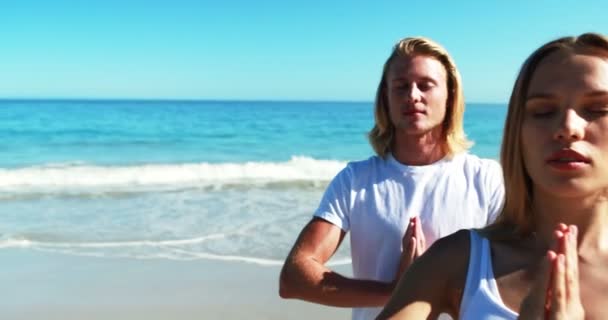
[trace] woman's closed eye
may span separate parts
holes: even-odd
[[[589,104],[585,107],[585,111],[590,114],[596,116],[601,116],[608,115],[608,101],[604,101],[606,102],[596,102]]]
[[[527,113],[533,117],[536,118],[547,118],[552,116],[556,114],[558,109],[558,107],[553,105],[533,105],[535,106],[531,106],[527,107]]]

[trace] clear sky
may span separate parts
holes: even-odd
[[[608,1],[540,0],[433,1],[247,0],[188,1],[184,0],[99,0],[63,1],[1,0],[0,5],[0,98],[98,98],[287,100],[373,100],[383,64],[395,42],[402,37],[416,35],[428,36],[443,44],[454,57],[462,73],[466,99],[472,102],[506,102],[516,74],[523,60],[538,46],[559,36],[591,31],[608,33]]]

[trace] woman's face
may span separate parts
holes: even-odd
[[[543,192],[562,197],[578,197],[591,195],[608,188],[608,57],[588,54],[579,54],[562,50],[552,53],[541,62],[532,76],[524,108],[521,136],[522,149],[525,167],[533,182],[535,192]]]

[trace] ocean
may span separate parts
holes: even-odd
[[[281,264],[301,229],[309,221],[330,179],[350,161],[368,158],[373,153],[365,135],[373,125],[373,104],[369,102],[209,101],[109,101],[97,100],[75,101],[0,101],[0,249],[41,250],[51,254],[91,256],[102,258],[194,260],[209,259],[277,266]],[[465,131],[475,144],[470,152],[482,157],[498,159],[506,108],[504,104],[468,104],[465,116]],[[348,240],[331,260],[335,265],[349,262]]]

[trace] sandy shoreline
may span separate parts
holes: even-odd
[[[132,320],[145,319],[155,320],[166,319],[350,319],[350,309],[333,308],[297,301],[280,299],[277,294],[279,266],[260,266],[255,264],[206,260],[186,261],[118,259],[74,256],[18,249],[2,249],[0,253],[0,259],[3,265],[0,281],[5,289],[5,294],[0,301],[0,319],[126,319]],[[348,274],[351,266],[339,266],[338,271]]]

